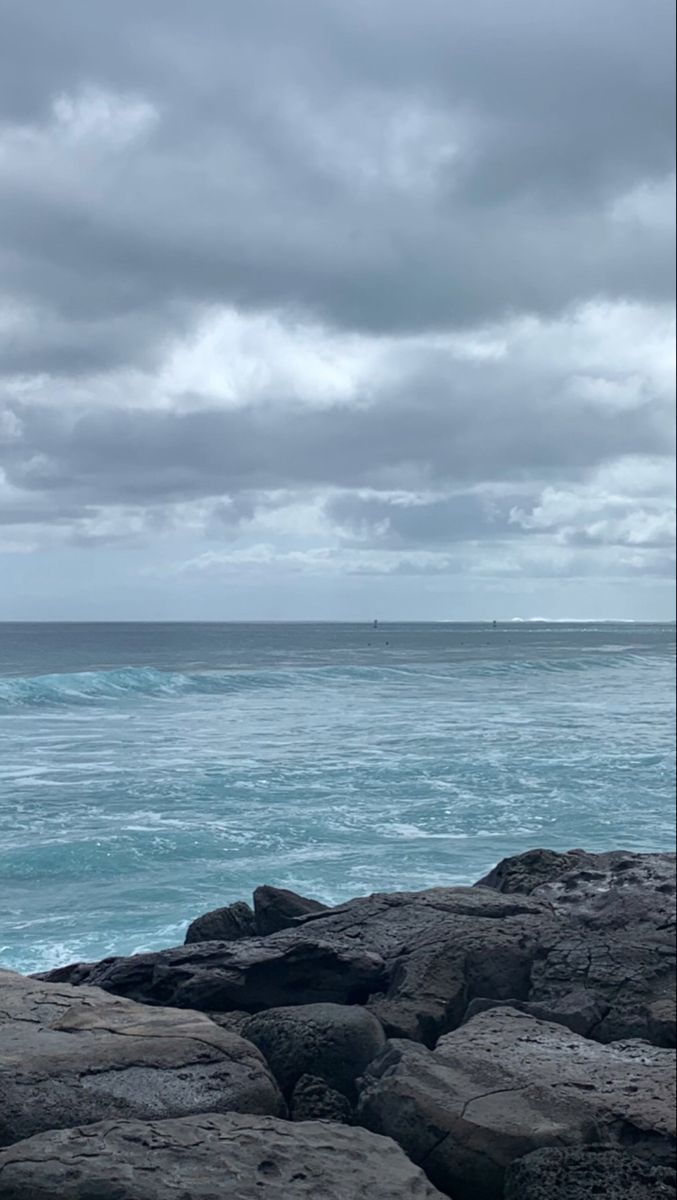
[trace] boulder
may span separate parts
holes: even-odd
[[[293,927],[298,924],[300,919],[313,914],[329,911],[327,906],[313,899],[303,897],[289,890],[263,885],[256,889],[253,896],[256,932],[263,936]]]
[[[330,1003],[271,1009],[251,1018],[243,1028],[243,1036],[259,1048],[284,1094],[288,1097],[302,1075],[311,1075],[319,1078],[349,1098],[354,1098],[355,1082],[385,1045],[385,1036],[381,1024],[370,1012],[359,1006],[341,1006]]]
[[[501,862],[477,887],[496,889],[502,894],[527,894],[548,904],[561,920],[561,935],[548,945],[544,943],[535,957],[528,998],[528,1011],[560,1022],[586,1036],[605,1042],[634,1037],[646,1039],[660,1046],[674,1047],[676,1023],[675,983],[675,856],[671,854],[633,854],[622,852],[591,854],[576,849],[565,854],[536,850]]]
[[[458,1030],[442,1038],[434,1052],[412,1042],[392,1041],[369,1067],[361,1083],[357,1120],[368,1128],[393,1137],[441,1190],[460,1200],[501,1200],[506,1169],[514,1160],[549,1145],[579,1147],[596,1141],[632,1147],[652,1157],[671,1155],[675,1144],[674,1089],[674,1053],[635,1041],[605,1046],[510,1008],[485,1011]]]
[[[186,933],[185,945],[208,941],[234,941],[255,935],[257,931],[254,913],[250,906],[243,902],[237,902],[228,906],[211,911],[197,918],[190,924]]]
[[[192,1007],[209,1013],[234,1009],[256,1012],[266,1008],[322,1002],[364,1004],[378,1017],[389,1035],[410,1037],[433,1045],[439,1035],[458,1026],[471,999],[486,996],[502,999],[528,999],[533,959],[555,943],[562,924],[546,903],[526,896],[504,896],[488,890],[472,888],[436,889],[415,893],[379,894],[306,916],[299,927],[235,943],[206,943],[127,958],[103,960],[100,964],[78,964],[41,977],[91,985],[147,1003]]]
[[[538,1151],[511,1165],[507,1172],[505,1200],[620,1200],[674,1200],[677,1182],[675,1168],[650,1162],[626,1151],[595,1146],[576,1149],[563,1149],[555,1148]]]
[[[140,1006],[93,989],[37,982],[0,970],[0,1145],[6,1145],[48,1129],[88,1124],[109,1118],[138,1117],[148,1120],[211,1111],[222,1113],[235,1110],[260,1114],[284,1115],[285,1106],[276,1084],[259,1051],[252,1044],[222,1030],[201,1013]]]
[[[207,1013],[210,1019],[221,1028],[231,1033],[243,1036],[244,1027],[251,1018],[251,1013],[235,1010],[223,1013],[211,1012]]]
[[[308,1075],[303,1075],[294,1087],[290,1102],[290,1116],[293,1121],[326,1120],[341,1124],[353,1124],[353,1106],[343,1094],[333,1089],[322,1079]]]
[[[438,1037],[459,1027],[473,1001],[508,1003],[604,1043],[637,1036],[664,1047],[675,1045],[675,938],[673,914],[674,855],[567,854],[539,851],[504,862],[487,879],[494,885],[375,895],[294,918],[294,928],[236,942],[205,942],[156,953],[63,968],[42,978],[95,985],[142,1002],[195,1008],[207,1012],[238,1010],[255,1013],[267,1008],[323,1002],[364,1005],[379,1019],[389,1037],[405,1037],[433,1047]]]
[[[495,890],[503,894],[528,894],[546,901],[565,917],[572,917],[590,927],[600,929],[627,929],[647,926],[656,931],[666,926],[675,930],[676,858],[674,854],[643,854],[618,851],[596,854],[578,850],[561,853],[545,850],[534,850],[505,860],[475,886]]]
[[[0,1153],[0,1190],[3,1200],[192,1200],[325,1200],[444,1200],[419,1169],[411,1163],[394,1143],[365,1131],[322,1122],[293,1124],[261,1116],[207,1114],[178,1120],[102,1122],[85,1128],[43,1133]]]
[[[346,940],[329,940],[295,931],[286,931],[266,939],[247,939],[233,943],[199,943],[170,950],[102,960],[99,964],[80,964],[37,976],[43,979],[64,978],[76,985],[86,984],[148,1004],[188,1007],[211,1013],[238,1011],[256,1012],[268,1007],[321,1002],[344,1003],[360,1002],[381,985],[385,975],[385,964],[381,958]]]

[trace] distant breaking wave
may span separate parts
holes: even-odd
[[[128,667],[111,670],[0,678],[0,713],[40,708],[106,705],[128,699],[169,699],[192,695],[237,695],[253,691],[324,686],[353,686],[360,683],[385,685],[419,681],[423,678],[443,684],[452,679],[542,673],[567,673],[603,667],[612,668],[630,663],[636,666],[651,664],[651,657],[633,652],[633,648],[614,645],[572,657],[540,659],[512,658],[501,661],[456,660],[441,664],[413,665],[372,665],[333,667],[315,667],[220,671],[174,672],[148,667]]]

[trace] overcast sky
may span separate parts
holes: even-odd
[[[533,617],[669,619],[674,613],[674,257],[673,0],[415,0],[54,0],[0,0],[0,619],[446,619]]]

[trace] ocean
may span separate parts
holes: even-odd
[[[198,624],[0,624],[0,965],[28,972],[68,962],[179,944],[190,919],[211,908],[245,897],[261,882],[283,886],[332,902],[374,891],[470,883],[502,857],[531,847],[654,850],[674,849],[674,625],[528,623],[499,624],[272,625]]]

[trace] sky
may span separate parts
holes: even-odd
[[[0,620],[509,619],[515,617],[662,620],[674,617],[674,8],[672,0],[473,0],[472,5],[439,0],[193,0],[0,0]]]

